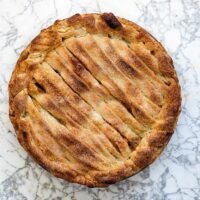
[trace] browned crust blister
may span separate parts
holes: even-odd
[[[10,118],[16,131],[19,142],[33,157],[40,165],[56,176],[69,181],[93,187],[105,187],[135,174],[150,164],[157,158],[168,142],[175,128],[181,105],[181,96],[178,81],[172,60],[159,42],[143,29],[137,25],[127,20],[114,16],[111,12],[102,14],[77,14],[67,19],[58,21],[48,28],[43,30],[28,46],[21,54],[9,83]]]

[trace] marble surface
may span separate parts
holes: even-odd
[[[0,0],[0,200],[29,200],[40,199],[57,200],[61,199],[82,200],[120,199],[141,200],[147,199],[158,200],[196,200],[200,199],[200,10],[200,1],[196,0],[95,0],[4,0]],[[114,13],[119,16],[124,17],[137,23],[142,26],[155,36],[160,41],[161,41],[172,57],[178,74],[182,90],[183,105],[182,112],[179,119],[177,128],[169,144],[160,157],[149,167],[142,172],[133,177],[105,189],[91,189],[75,184],[71,184],[65,181],[55,178],[45,171],[28,156],[19,144],[17,140],[12,126],[8,117],[8,100],[7,87],[10,76],[19,55],[22,50],[29,42],[33,38],[38,34],[41,29],[48,26],[57,19],[65,18],[75,13],[105,12],[105,11]]]

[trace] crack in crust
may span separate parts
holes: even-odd
[[[104,187],[122,180],[135,174],[153,162],[159,155],[167,144],[175,128],[181,106],[181,97],[180,88],[172,60],[159,42],[143,29],[132,22],[115,16],[111,12],[102,14],[77,14],[65,20],[58,20],[51,26],[40,33],[21,54],[9,82],[9,111],[10,119],[15,129],[19,142],[41,166],[59,178],[91,187]]]

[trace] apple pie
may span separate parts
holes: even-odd
[[[9,115],[20,143],[29,154],[44,168],[57,177],[73,182],[93,187],[105,187],[131,176],[145,168],[157,158],[168,142],[173,133],[181,107],[181,97],[180,88],[172,60],[159,42],[141,27],[125,19],[114,16],[111,12],[101,14],[77,14],[67,19],[57,21],[51,26],[43,30],[25,49],[21,54],[9,82]]]

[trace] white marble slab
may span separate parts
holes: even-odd
[[[196,0],[95,0],[4,0],[0,0],[0,200],[27,200],[39,199],[44,200],[75,199],[79,200],[120,199],[124,200],[128,199],[139,200],[149,199],[158,200],[196,200],[200,199],[200,1]],[[78,12],[78,13],[95,12],[112,12],[119,16],[124,17],[137,23],[142,26],[155,36],[160,41],[161,41],[172,57],[176,68],[182,89],[183,107],[178,123],[176,131],[167,147],[160,157],[149,167],[142,172],[133,177],[105,189],[91,189],[54,178],[33,161],[25,152],[18,143],[14,131],[8,118],[8,102],[7,85],[16,61],[21,51],[39,32],[43,28],[48,26],[57,19],[65,18]]]

